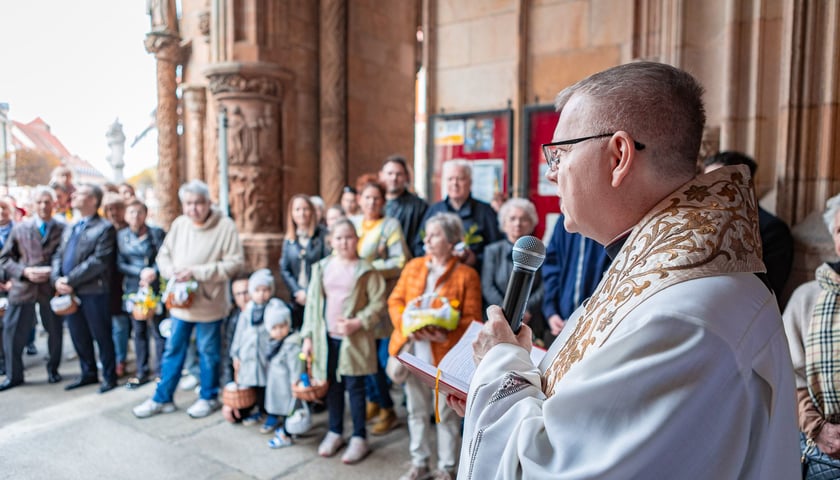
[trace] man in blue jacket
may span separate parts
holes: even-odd
[[[577,233],[568,233],[564,227],[564,217],[562,214],[557,220],[553,233],[547,247],[545,261],[542,267],[542,273],[544,293],[543,300],[543,313],[552,336],[556,337],[564,327],[566,321],[575,309],[593,293],[611,262],[604,247],[596,242]]]

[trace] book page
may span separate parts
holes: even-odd
[[[409,368],[410,372],[432,388],[434,388],[439,367],[441,372],[438,388],[441,393],[450,394],[465,400],[469,389],[469,385],[476,368],[473,357],[473,349],[472,345],[484,324],[473,321],[459,340],[442,359],[438,367],[432,365],[409,353],[402,353],[398,355],[397,359]],[[530,355],[533,365],[538,365],[547,351],[538,347],[532,347]]]
[[[468,385],[475,371],[475,365],[473,357],[473,349],[472,345],[483,325],[474,321],[470,325],[456,344],[446,354],[441,360],[439,367],[442,371],[451,376],[461,379]]]

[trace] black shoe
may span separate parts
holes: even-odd
[[[99,393],[102,394],[114,389],[117,385],[115,381],[103,381],[100,386],[98,390]]]
[[[58,383],[62,381],[62,376],[57,372],[48,372],[48,383],[53,384]]]
[[[64,389],[68,391],[85,386],[97,383],[98,379],[95,377],[90,377],[86,378],[84,377],[80,377],[71,383],[66,385]]]
[[[8,379],[7,379],[1,383],[0,384],[0,391],[4,391],[12,388],[19,385],[23,384],[23,381],[14,382]]]
[[[130,378],[125,385],[126,389],[132,390],[138,388],[143,385],[149,382],[149,377],[147,375]]]
[[[37,348],[34,343],[29,343],[31,344],[26,345],[25,350],[26,354],[30,356],[32,356],[37,355],[38,351]]]

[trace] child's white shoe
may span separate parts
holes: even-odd
[[[329,431],[324,438],[318,448],[318,454],[323,457],[331,457],[346,443],[340,434],[330,431]]]

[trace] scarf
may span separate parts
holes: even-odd
[[[262,324],[263,322],[266,304],[254,304],[251,312],[250,321],[253,326]]]
[[[840,276],[830,264],[824,264],[816,269],[816,279],[821,289],[816,302],[805,341],[806,373],[809,394],[812,401],[825,420],[831,423],[840,423],[840,380],[837,375],[840,370]]]
[[[267,354],[267,362],[270,362],[279,352],[283,345],[284,341],[288,336],[280,340],[271,339],[269,344],[269,348]]]
[[[547,396],[553,395],[556,383],[589,352],[600,349],[625,317],[654,294],[678,283],[694,279],[725,274],[765,272],[759,232],[757,203],[748,169],[743,166],[721,168],[691,180],[668,196],[646,214],[633,229],[588,302],[571,335],[559,350],[543,376],[543,390]]]

